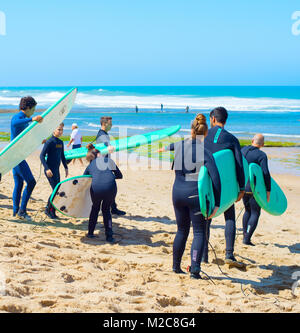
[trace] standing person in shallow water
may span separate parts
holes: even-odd
[[[93,205],[90,214],[87,238],[95,238],[94,231],[97,223],[99,212],[101,207],[105,229],[106,239],[109,243],[114,243],[112,224],[112,218],[110,209],[113,201],[114,201],[117,191],[117,187],[115,179],[122,179],[122,174],[112,159],[108,155],[102,156],[99,151],[95,149],[93,145],[89,143],[88,147],[88,153],[86,158],[90,164],[83,174],[92,176],[92,182],[90,192]]]
[[[240,144],[236,137],[224,129],[224,127],[228,118],[228,111],[223,107],[219,107],[210,112],[210,119],[211,129],[209,130],[204,142],[205,147],[212,153],[215,153],[226,148],[232,150],[235,160],[237,179],[240,189],[239,196],[238,194],[237,202],[241,200],[245,193],[245,178],[243,166],[243,159]],[[242,263],[237,261],[234,256],[234,247],[236,232],[235,205],[233,205],[224,212],[225,222],[225,232],[226,248],[225,263],[242,269],[245,265]],[[205,251],[203,261],[208,262],[208,242],[206,242]],[[208,227],[208,239],[210,234]]]
[[[200,169],[204,164],[207,168],[212,180],[216,206],[210,218],[214,216],[220,204],[221,187],[219,174],[212,154],[204,148],[204,138],[207,134],[208,128],[205,116],[199,113],[191,125],[191,138],[183,141],[178,142],[167,147],[160,149],[159,152],[168,151],[174,151],[174,162],[172,167],[175,171],[176,178],[174,183],[172,196],[178,230],[177,231],[173,246],[173,271],[178,274],[184,273],[181,269],[181,262],[190,230],[191,222],[193,227],[194,237],[191,249],[191,265],[189,269],[191,278],[200,280],[201,264],[205,243],[207,222],[204,216],[200,213],[200,206],[198,194],[198,178]]]
[[[27,205],[33,190],[36,184],[35,178],[33,176],[29,166],[25,160],[18,165],[13,169],[13,176],[15,185],[13,193],[13,216],[26,220],[31,221],[31,217],[27,213]],[[11,142],[33,121],[40,123],[42,123],[43,119],[40,115],[33,117],[37,103],[32,96],[28,96],[21,99],[19,107],[19,113],[12,117],[11,124]],[[26,186],[22,194],[23,185],[25,180]],[[21,195],[22,199],[21,205],[20,207]]]
[[[101,128],[98,133],[96,139],[96,143],[99,144],[103,143],[104,145],[108,147],[108,150],[110,154],[114,152],[115,148],[114,147],[110,145],[110,138],[108,132],[111,130],[112,126],[112,117],[105,116],[107,117],[102,117],[100,120]],[[115,199],[114,199],[111,206],[111,212],[112,214],[122,216],[126,214],[126,212],[118,209],[116,204]]]
[[[63,124],[60,124],[53,134],[51,138],[47,140],[40,155],[41,162],[44,167],[45,176],[46,176],[53,191],[60,182],[60,173],[59,171],[61,163],[62,162],[65,169],[65,173],[66,179],[68,176],[68,168],[64,153],[64,145],[63,141],[59,139],[63,134]],[[45,214],[52,219],[57,219],[58,217],[56,216],[55,209],[50,202],[50,196],[45,210]]]
[[[268,167],[268,159],[266,154],[260,150],[264,145],[264,136],[261,134],[256,134],[252,140],[252,144],[248,146],[242,148],[242,152],[248,163],[255,163],[261,166],[263,173],[266,188],[267,192],[267,201],[269,202],[270,198],[271,184],[271,178]],[[243,231],[244,237],[243,242],[245,245],[249,245],[253,246],[255,245],[251,242],[251,238],[257,226],[261,211],[260,207],[257,203],[251,191],[250,182],[249,180],[246,186],[246,193],[243,198],[243,202],[245,207],[245,212],[243,218]]]

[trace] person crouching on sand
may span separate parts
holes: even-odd
[[[92,207],[89,219],[88,231],[87,238],[95,238],[94,231],[97,223],[99,212],[101,206],[104,225],[105,228],[106,240],[111,243],[115,242],[113,235],[112,225],[111,206],[115,199],[117,191],[116,179],[122,179],[123,175],[113,160],[108,155],[102,156],[98,150],[91,144],[87,145],[88,152],[86,158],[88,162],[90,162],[89,166],[85,169],[84,175],[88,175],[92,176],[92,182],[90,191],[92,202]]]

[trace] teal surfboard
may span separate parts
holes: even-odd
[[[111,142],[111,146],[115,147],[115,152],[135,148],[161,140],[176,133],[180,130],[181,126],[178,125],[148,133],[147,134],[137,135],[130,137],[117,140]],[[79,158],[84,158],[87,154],[87,150],[84,146],[82,148],[65,151],[65,156],[67,160]],[[96,149],[98,149],[103,155],[108,153],[107,145],[106,147],[104,143],[94,145]]]
[[[90,195],[90,189],[92,181],[92,176],[83,175],[82,176],[72,177],[65,180],[59,183],[55,188],[50,198],[50,201],[54,208],[62,214],[69,217],[80,218],[88,218],[90,214],[92,206],[92,201]]]
[[[273,178],[271,178],[271,187],[270,200],[271,201],[267,202],[267,193],[266,189],[262,170],[260,166],[252,162],[249,167],[249,175],[250,185],[255,199],[260,207],[270,214],[278,216],[283,214],[287,208],[287,199],[285,195],[279,186]]]
[[[0,175],[2,176],[23,161],[41,145],[43,140],[47,138],[67,116],[73,106],[78,89],[74,88],[41,115],[44,121],[40,124],[33,122],[6,147],[0,152]]]
[[[238,182],[237,182],[235,162],[234,156],[231,150],[226,149],[213,154],[219,172],[221,183],[221,198],[220,207],[217,212],[215,216],[216,217],[220,215],[226,211],[236,200],[240,191]],[[210,216],[215,206],[215,202],[213,188],[211,179],[207,169],[204,165],[200,170],[198,180],[198,187],[200,207],[201,213],[206,217]],[[249,176],[249,171],[248,163],[244,157],[243,159],[245,178],[245,185],[247,184]]]

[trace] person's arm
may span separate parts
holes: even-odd
[[[123,177],[122,173],[116,164],[112,159],[109,159],[109,168],[113,173],[115,177],[115,179],[122,179]]]
[[[64,145],[62,142],[62,146],[61,159],[66,172],[66,179],[68,176],[68,165],[65,157],[64,150]]]
[[[31,118],[17,118],[13,119],[12,124],[12,126],[17,128],[29,123],[33,121],[33,120],[32,116]]]
[[[262,169],[263,174],[266,188],[267,192],[270,192],[271,190],[271,178],[268,166],[268,162],[267,155],[263,154],[261,158],[259,159],[259,163]]]
[[[209,174],[211,178],[212,182],[213,189],[215,201],[215,205],[216,207],[220,207],[221,193],[221,182],[218,170],[213,156],[209,151],[205,150],[204,153],[204,164],[207,168]]]
[[[158,150],[158,154],[159,153],[170,151],[174,151],[175,149],[175,143],[173,143],[169,145],[161,148]]]
[[[42,151],[40,155],[40,159],[43,166],[45,170],[46,173],[48,169],[49,171],[49,168],[46,161],[46,155],[48,154],[49,146],[49,142],[47,141],[44,145]]]
[[[243,163],[243,158],[239,141],[236,139],[234,143],[234,153],[236,168],[237,175],[237,179],[240,189],[239,195],[237,201],[240,201],[242,198],[245,192],[245,177]]]

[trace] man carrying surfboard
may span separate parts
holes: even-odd
[[[108,149],[109,153],[113,153],[115,149],[114,147],[110,145],[110,138],[108,132],[111,130],[112,126],[112,117],[106,116],[100,119],[101,128],[98,133],[96,139],[96,143],[99,144],[103,143],[104,145],[108,147]],[[126,214],[126,212],[118,209],[114,198],[113,203],[112,201],[111,212],[112,214],[122,216]]]
[[[224,129],[228,116],[227,110],[223,107],[218,107],[210,112],[210,120],[211,128],[208,132],[204,145],[211,153],[215,153],[221,150],[228,149],[232,150],[235,160],[235,164],[238,184],[239,184],[240,191],[238,195],[237,202],[241,200],[245,193],[245,178],[243,166],[243,161],[240,144],[236,137]],[[226,264],[241,268],[245,265],[237,261],[234,256],[234,247],[236,231],[235,208],[233,204],[228,210],[224,212],[225,222],[225,229],[226,251],[225,262]],[[203,260],[208,263],[208,244],[206,244]],[[207,235],[209,239],[209,227]]]
[[[35,179],[26,161],[24,160],[18,165],[13,169],[13,174],[15,185],[13,193],[13,216],[30,221],[31,220],[30,216],[26,212],[28,202],[36,183]],[[33,117],[37,103],[32,96],[28,96],[22,98],[19,105],[19,113],[12,117],[11,124],[11,142],[33,121],[40,123],[42,123],[43,119],[40,115]],[[23,190],[24,180],[27,184],[22,194],[22,188]],[[22,195],[22,201],[20,207],[21,195]]]
[[[264,136],[261,134],[256,134],[252,140],[252,144],[248,146],[242,148],[242,152],[248,163],[255,163],[259,165],[262,170],[267,193],[267,202],[271,201],[270,200],[271,186],[271,178],[268,167],[268,160],[267,156],[264,152],[260,150],[264,145]],[[244,204],[245,208],[245,212],[243,218],[243,231],[244,237],[243,242],[245,245],[249,245],[253,246],[255,245],[251,242],[251,238],[257,226],[261,211],[261,208],[256,201],[253,195],[250,185],[250,181],[247,182],[246,189],[246,193],[243,199]]]

